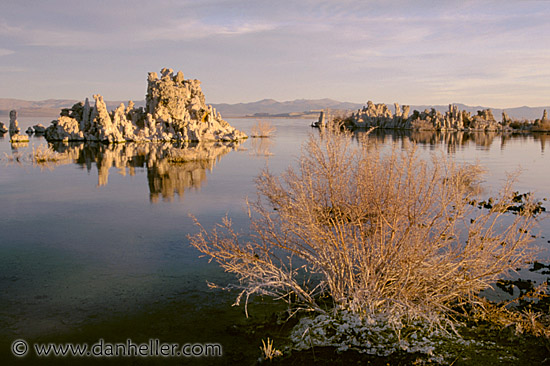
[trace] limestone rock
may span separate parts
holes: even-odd
[[[213,107],[205,104],[205,97],[201,89],[199,80],[185,80],[181,71],[174,75],[173,70],[165,68],[161,70],[160,79],[156,72],[149,72],[145,108],[136,108],[131,100],[127,107],[122,104],[109,114],[102,96],[98,94],[94,95],[95,105],[91,109],[88,101],[77,103],[70,109],[62,110],[60,119],[49,127],[53,132],[46,134],[46,138],[50,140],[62,139],[96,141],[111,143],[130,141],[234,141],[247,138],[245,134],[229,125]],[[61,118],[71,118],[71,122],[66,119],[60,122]],[[65,126],[67,130],[61,131]]]

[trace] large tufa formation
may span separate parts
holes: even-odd
[[[164,68],[160,77],[154,72],[149,73],[146,100],[146,107],[135,108],[134,103],[130,101],[126,107],[123,103],[113,111],[109,113],[101,95],[94,95],[95,105],[91,107],[88,100],[75,104],[71,109],[63,109],[60,117],[46,131],[46,139],[51,140],[74,141],[98,141],[112,143],[130,141],[154,141],[232,141],[247,138],[245,134],[229,125],[212,106],[207,105],[198,80],[185,80],[181,71],[174,75],[173,70]]]

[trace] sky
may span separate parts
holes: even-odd
[[[30,100],[61,99],[83,99],[99,92],[108,100],[141,100],[145,98],[147,73],[166,67],[183,71],[185,78],[201,80],[207,103],[229,103],[250,102],[269,98],[280,100],[332,98],[338,101],[413,104],[437,104],[460,103],[503,108],[550,105],[550,1],[394,1],[220,0],[1,0],[0,7],[0,97]]]

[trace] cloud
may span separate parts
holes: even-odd
[[[0,57],[3,56],[10,55],[15,53],[15,51],[3,48],[0,48]]]
[[[142,30],[140,33],[139,41],[158,41],[162,40],[179,41],[191,40],[209,38],[219,36],[237,36],[254,34],[263,32],[272,31],[276,29],[278,25],[267,22],[245,22],[226,25],[222,24],[209,24],[203,21],[197,20],[190,21],[183,18],[182,20],[172,21],[167,25],[163,25]]]

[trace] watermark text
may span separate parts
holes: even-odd
[[[124,342],[110,343],[100,339],[95,344],[81,343],[38,343],[30,344],[26,341],[22,339],[18,339],[11,344],[11,352],[18,357],[23,357],[31,353],[41,357],[149,357],[221,357],[223,352],[221,345],[216,343],[211,344],[205,343],[186,343],[186,344],[162,342],[158,339],[149,339],[148,342],[140,343],[136,343],[129,339]]]

